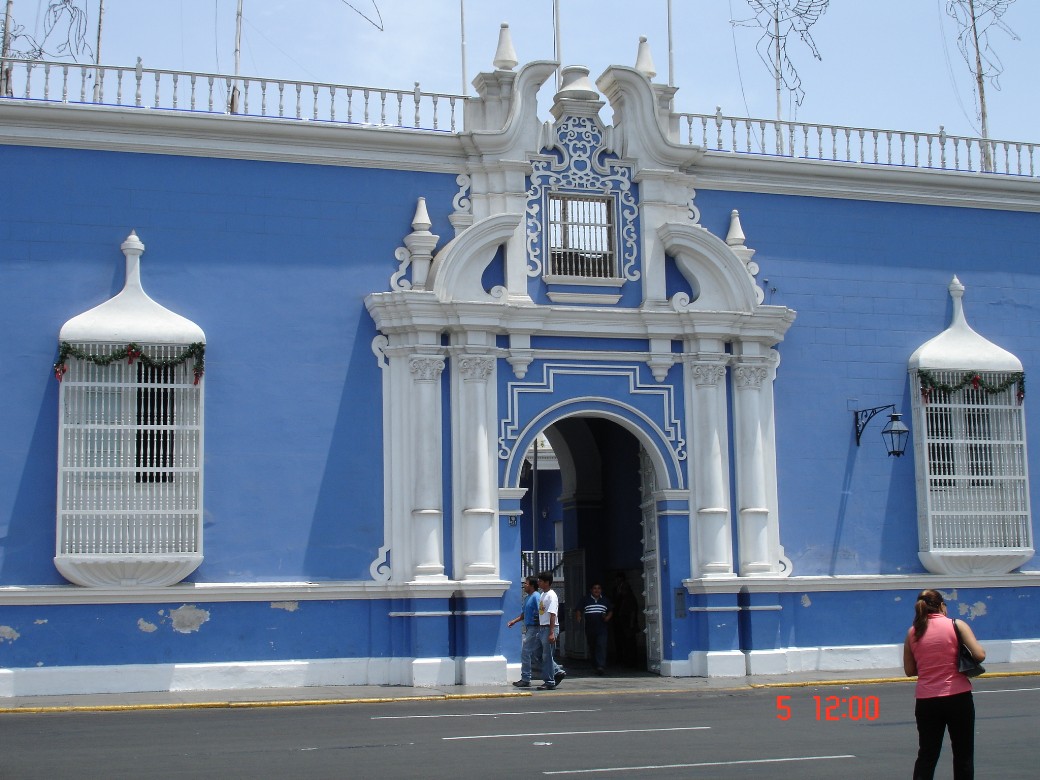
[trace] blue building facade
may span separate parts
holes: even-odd
[[[522,559],[540,511],[539,544],[562,554],[569,595],[622,574],[638,591],[638,663],[665,675],[720,675],[896,666],[916,591],[937,586],[983,640],[994,661],[1040,657],[1040,613],[1028,500],[1033,414],[1016,373],[964,356],[962,390],[1007,406],[1019,433],[969,438],[967,489],[983,494],[1005,474],[976,470],[1010,439],[1024,491],[1012,513],[996,504],[957,515],[972,528],[1015,513],[1016,534],[949,544],[966,562],[962,571],[929,572],[921,557],[930,520],[917,507],[921,491],[954,490],[956,474],[933,475],[943,445],[913,449],[920,437],[939,435],[909,356],[947,327],[961,302],[948,289],[958,275],[969,321],[1030,371],[1040,347],[1040,186],[1036,177],[737,153],[679,141],[672,89],[631,68],[611,67],[592,85],[586,70],[568,67],[544,122],[536,102],[555,62],[478,75],[461,130],[435,131],[50,102],[18,97],[0,99],[0,154],[7,184],[0,224],[0,310],[9,356],[0,365],[0,528],[0,695],[273,685],[507,683],[519,663],[519,639],[505,625],[518,611]],[[105,481],[97,436],[84,456],[93,466],[58,468],[73,428],[184,435],[184,418],[147,418],[146,399],[181,399],[179,385],[150,390],[146,373],[84,389],[87,399],[115,393],[138,412],[114,423],[89,404],[77,422],[71,400],[84,359],[59,353],[62,325],[113,298],[137,275],[148,295],[204,331],[205,370],[182,384],[204,389],[199,524],[191,573],[149,581],[166,548],[129,542],[161,512],[142,473],[180,484],[179,458],[142,466],[140,439],[122,438],[127,484]],[[87,555],[71,552],[55,522],[75,481],[106,501],[86,522],[83,540],[120,517],[119,538]],[[857,443],[853,412],[890,405],[920,414],[905,457],[885,457],[875,420]],[[530,449],[540,435],[551,445],[554,471],[540,476],[540,507],[532,506]],[[144,314],[130,314],[126,340],[154,362],[161,346]],[[134,363],[108,321],[98,359]],[[66,559],[90,584],[72,584],[55,563]],[[981,563],[1011,547],[1015,565]]]

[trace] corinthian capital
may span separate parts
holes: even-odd
[[[438,380],[444,368],[444,358],[439,356],[413,356],[409,362],[409,369],[416,381],[423,382],[432,382]]]
[[[458,358],[458,370],[465,381],[486,381],[491,376],[495,363],[495,358],[483,356],[464,355]]]
[[[714,362],[709,363],[703,362],[692,364],[692,374],[694,381],[697,386],[717,386],[721,380],[725,377],[726,371],[725,365]]]
[[[736,382],[737,389],[760,389],[769,372],[765,367],[758,365],[738,365],[734,371]]]

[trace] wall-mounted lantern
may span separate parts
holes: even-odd
[[[904,454],[909,434],[909,429],[901,420],[901,413],[892,411],[889,416],[889,421],[881,432],[890,456],[900,457]],[[880,412],[887,410],[893,410],[897,407],[893,404],[869,409],[853,410],[856,441],[856,445],[860,446],[862,432],[872,418]]]

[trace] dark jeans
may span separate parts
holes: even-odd
[[[605,669],[606,664],[608,634],[606,623],[601,620],[596,624],[587,618],[587,624],[585,628],[585,633],[589,648],[590,654],[597,670]]]
[[[915,710],[919,740],[919,751],[913,774],[914,780],[932,780],[939,757],[945,732],[949,730],[953,758],[954,780],[972,780],[974,776],[974,733],[975,713],[971,691],[955,695],[917,700]]]

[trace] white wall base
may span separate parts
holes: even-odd
[[[505,685],[508,679],[507,674],[507,664],[504,656],[493,656],[489,657],[467,657],[456,659],[458,673],[457,678],[460,685]]]
[[[91,666],[82,666],[0,669],[0,697],[102,693],[121,693],[159,691],[227,690],[280,687],[288,688],[333,685],[412,685],[410,659],[362,658],[358,659],[322,659],[303,661]]]
[[[815,647],[752,651],[746,654],[740,651],[712,652],[694,652],[685,660],[662,661],[661,676],[672,677],[738,677],[748,675],[778,675],[796,672],[825,671],[846,672],[860,670],[866,673],[872,670],[902,668],[902,643],[886,645]],[[1027,663],[1040,662],[1040,640],[987,640],[983,638],[982,643],[987,650],[987,663]]]
[[[791,672],[816,671],[840,671],[902,668],[902,643],[889,645],[819,647],[809,648],[793,648],[764,651],[751,651],[748,655],[748,674],[781,674]]]
[[[273,688],[301,688],[317,686],[406,685],[421,687],[450,687],[456,684],[475,685],[503,685],[519,676],[519,663],[507,663],[503,656],[488,657],[415,659],[399,658],[322,659],[298,661],[152,665],[82,666],[0,669],[0,698],[31,696],[168,691],[235,690]],[[886,645],[779,649],[744,653],[737,651],[691,653],[688,659],[662,661],[661,674],[666,677],[737,677],[811,671],[851,671],[902,668],[902,645]],[[982,639],[987,651],[987,663],[1040,663],[1040,639],[989,641]]]
[[[712,652],[696,651],[690,654],[688,659],[680,660],[662,661],[661,668],[661,676],[672,677],[741,677],[747,675],[745,656],[743,652],[736,650]]]
[[[450,687],[456,685],[456,659],[361,658],[357,659],[318,659],[301,661],[49,667],[0,669],[0,697],[175,691],[230,690],[275,688],[301,688],[319,686],[401,685],[420,687]],[[473,664],[466,663],[467,675],[472,678],[467,684],[505,684],[505,658],[471,658]]]
[[[405,684],[417,687],[437,687],[450,686],[456,684],[456,671],[455,660],[449,657],[440,658],[420,658],[411,660],[410,664],[411,672],[411,680]]]

